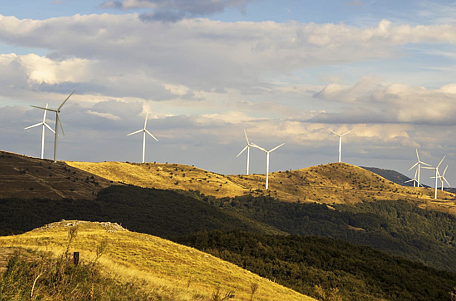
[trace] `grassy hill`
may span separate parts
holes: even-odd
[[[152,300],[222,300],[213,298],[217,291],[224,295],[229,292],[233,292],[236,300],[251,300],[252,292],[252,283],[258,287],[253,296],[255,300],[276,300],[277,296],[282,300],[314,300],[247,271],[227,262],[192,248],[177,244],[154,236],[131,232],[113,223],[98,223],[78,221],[64,221],[48,225],[20,235],[0,237],[0,247],[22,247],[61,255],[67,252],[80,252],[81,261],[88,263],[95,262],[101,266],[103,275],[123,284],[132,283],[140,284],[144,292],[160,296]],[[77,227],[77,234],[70,244],[69,238],[69,229],[74,229]],[[97,260],[97,248],[100,254],[100,250],[104,250],[104,254]],[[37,280],[37,289],[45,284]]]
[[[100,190],[113,184],[109,180],[76,168],[72,168],[63,162],[54,163],[50,160],[42,160],[3,151],[0,151],[0,198],[13,198],[30,199],[37,198],[60,199],[95,199],[96,195]]]
[[[194,190],[216,198],[250,195],[256,196],[265,195],[271,196],[286,202],[315,202],[329,204],[354,204],[360,202],[380,200],[407,200],[422,208],[432,209],[450,213],[456,215],[456,203],[454,194],[447,192],[438,192],[438,200],[434,200],[434,189],[425,188],[403,187],[362,168],[344,163],[335,163],[316,166],[297,170],[273,172],[269,176],[269,191],[264,190],[265,175],[235,175],[225,176],[185,165],[151,163],[137,164],[114,162],[93,163],[85,162],[65,162],[70,166],[92,173],[109,180],[148,188]]]

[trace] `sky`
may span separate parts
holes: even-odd
[[[243,174],[246,170],[246,153],[236,156],[246,145],[244,128],[250,141],[268,150],[285,143],[270,155],[270,171],[291,170],[338,161],[338,137],[331,132],[343,133],[353,130],[342,138],[342,161],[355,165],[393,169],[413,178],[417,148],[421,160],[434,166],[446,155],[439,171],[449,166],[445,178],[456,187],[456,22],[456,1],[331,0],[325,1],[277,0],[23,0],[1,2],[0,15],[0,149],[35,157],[40,157],[41,128],[23,129],[42,120],[43,111],[30,106],[58,107],[71,92],[76,91],[62,108],[60,114],[65,136],[60,134],[58,160],[101,162],[105,161],[140,162],[142,155],[142,136],[128,134],[142,128],[147,114],[147,128],[158,140],[146,138],[146,162],[187,164],[222,174]],[[266,171],[266,154],[258,149],[251,149],[250,172],[260,174]],[[46,158],[53,158],[53,134],[46,130]],[[431,185],[433,170],[422,170],[422,182]],[[49,113],[46,122],[54,129],[55,116]]]

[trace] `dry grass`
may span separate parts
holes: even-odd
[[[76,251],[81,252],[81,260],[92,261],[97,257],[94,251],[103,239],[108,241],[108,251],[98,261],[107,275],[118,279],[123,282],[142,282],[146,291],[166,291],[167,295],[172,295],[175,300],[209,300],[213,292],[220,288],[221,292],[235,291],[236,300],[251,300],[251,284],[258,284],[258,289],[253,300],[277,300],[279,295],[281,300],[314,300],[240,268],[234,265],[194,249],[171,242],[154,236],[132,232],[118,227],[114,224],[108,224],[88,222],[63,221],[16,236],[0,237],[0,247],[23,247],[61,254],[65,252],[68,240],[68,232],[69,226],[78,224],[78,233],[70,248],[70,252]]]
[[[420,188],[406,187],[396,184],[362,168],[344,163],[334,163],[290,171],[273,172],[269,176],[269,191],[264,190],[265,175],[238,175],[224,176],[189,166],[176,164],[160,164],[156,163],[136,164],[113,162],[96,163],[80,162],[65,162],[69,165],[111,180],[148,188],[197,190],[206,195],[211,195],[217,197],[233,197],[247,194],[258,195],[269,195],[286,202],[314,202],[330,204],[351,204],[363,201],[388,200],[396,200],[401,199],[410,201],[422,208],[432,209],[450,213],[456,215],[456,208],[455,195],[447,192],[438,191],[438,200],[434,200],[434,190],[429,188]]]

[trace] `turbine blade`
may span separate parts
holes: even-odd
[[[244,129],[245,136],[248,146],[250,144],[247,136],[246,130]]]
[[[29,126],[23,129],[25,130],[38,126],[43,124],[44,123],[39,123],[37,124],[36,124]]]
[[[248,145],[243,148],[245,149],[241,149],[243,150],[236,156],[238,157],[250,146]]]
[[[55,132],[48,124],[44,123],[43,123],[45,126],[55,134]]]
[[[132,135],[145,131],[143,129],[136,131],[129,134],[126,135],[128,136]]]
[[[448,166],[449,165],[447,165],[444,170],[442,174],[442,176],[443,178],[447,170]]]
[[[151,136],[151,137],[157,141],[159,140],[153,136],[146,128],[145,131],[145,132]]]
[[[145,120],[144,125],[144,131],[146,128],[148,117],[148,113],[147,111]]]
[[[339,136],[341,135],[337,133],[332,130],[330,130],[331,132],[338,136]]]
[[[445,158],[446,156],[445,154],[444,156],[437,166],[436,168],[438,168],[441,164]]]
[[[427,169],[432,169],[434,170],[437,169],[431,166],[429,167],[425,166],[422,168]]]
[[[418,162],[414,164],[409,170],[409,171],[419,164],[419,162]]]
[[[261,150],[267,153],[268,151],[265,149],[253,143],[250,145]]]
[[[270,152],[272,152],[285,144],[286,143],[283,143],[279,145],[269,151]]]
[[[417,163],[429,166],[432,166],[430,164],[420,161]]]
[[[443,179],[447,184],[447,185],[451,187],[451,184],[446,180],[447,179],[443,177]]]
[[[72,92],[71,93],[61,104],[57,109],[57,111],[60,111],[61,108],[71,96],[72,96],[75,91],[75,90]]]
[[[61,129],[63,137],[64,136],[65,136],[63,128],[60,117],[59,116],[58,112],[56,112],[56,119],[57,119]]]
[[[415,181],[415,179],[411,179],[404,182],[405,183],[409,183],[407,182]]]
[[[48,110],[44,110],[43,123],[44,124],[46,119],[46,115]],[[46,109],[48,109],[48,102],[46,105]]]
[[[353,131],[353,130],[354,129],[350,130],[347,132],[339,136],[344,136]]]
[[[42,107],[31,105],[31,107],[32,107],[48,111],[51,111],[56,112],[56,110],[47,108],[48,107],[44,108],[46,107]]]
[[[419,162],[420,162],[419,153],[418,155],[418,151],[416,148],[416,153],[418,161]]]

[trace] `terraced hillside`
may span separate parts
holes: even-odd
[[[24,247],[30,249],[53,252],[57,255],[62,255],[69,244],[69,229],[77,227],[77,235],[70,245],[69,252],[79,251],[81,260],[88,262],[95,261],[96,251],[103,244],[107,246],[106,251],[97,262],[102,265],[105,274],[124,283],[130,282],[141,283],[145,291],[166,291],[168,295],[173,296],[173,300],[212,300],[213,294],[218,290],[222,293],[233,292],[236,300],[251,300],[253,283],[258,287],[253,300],[277,300],[277,295],[282,300],[314,300],[240,268],[232,264],[192,248],[181,245],[153,236],[128,231],[117,224],[76,221],[60,221],[17,236],[0,237],[0,249],[7,247]]]

